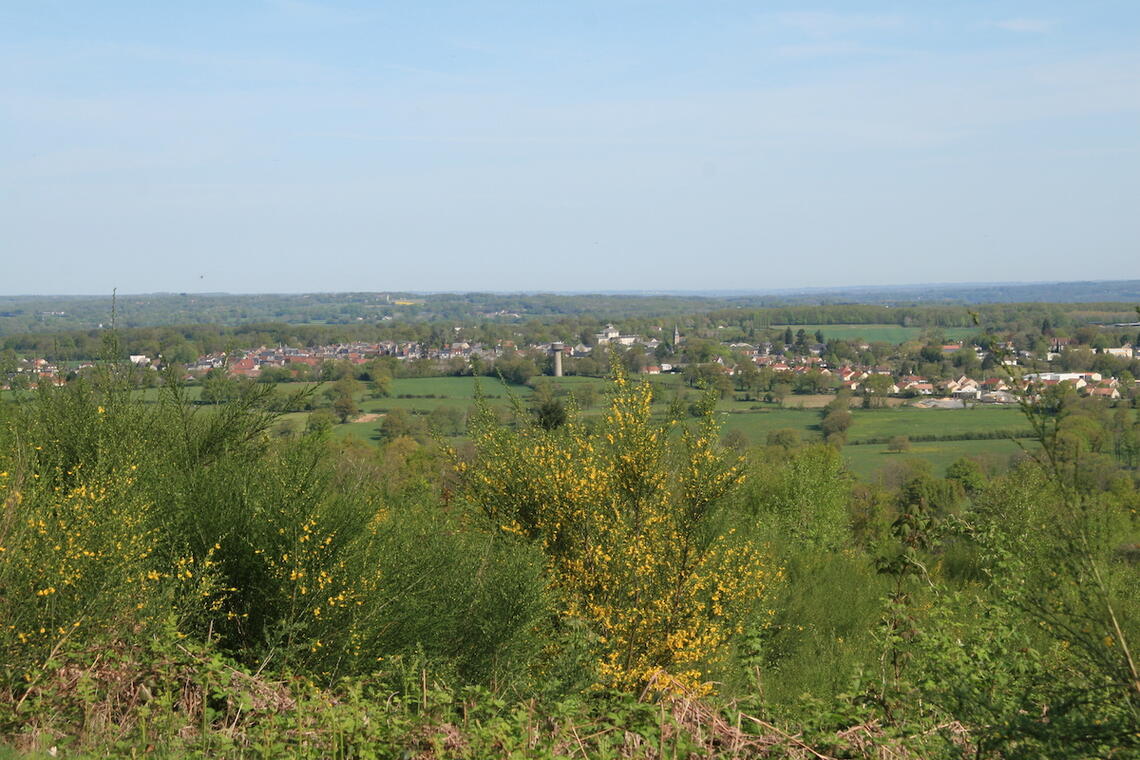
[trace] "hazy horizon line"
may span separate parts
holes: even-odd
[[[430,290],[408,289],[357,290],[267,291],[154,291],[119,293],[19,293],[0,294],[0,298],[82,298],[162,296],[293,296],[371,294],[454,295],[462,294],[587,296],[596,295],[723,297],[815,293],[819,294],[870,291],[904,291],[917,288],[957,289],[1073,285],[1119,284],[1136,283],[1140,286],[1140,278],[1121,279],[984,281],[920,282],[897,284],[867,284],[843,286],[811,286],[758,289],[727,288],[721,289],[639,289],[627,288],[592,290],[516,289],[504,290],[482,289],[446,289]]]

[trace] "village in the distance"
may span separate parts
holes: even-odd
[[[246,379],[279,382],[331,379],[335,362],[360,367],[385,356],[402,363],[419,363],[418,375],[467,375],[485,372],[505,357],[530,359],[536,372],[559,376],[582,369],[580,360],[589,360],[587,373],[595,374],[609,361],[608,352],[630,353],[632,371],[649,375],[676,373],[707,379],[726,376],[742,391],[760,391],[772,400],[773,387],[783,385],[795,391],[817,393],[847,391],[854,395],[913,399],[917,406],[961,407],[964,403],[1015,404],[1019,398],[1010,391],[1034,385],[1042,388],[1064,383],[1083,395],[1112,400],[1134,393],[1138,381],[1126,367],[1140,356],[1133,344],[1092,346],[1068,337],[1050,337],[1044,350],[1019,349],[1012,341],[961,340],[921,347],[916,360],[894,347],[888,353],[859,338],[843,345],[839,356],[834,345],[825,344],[826,327],[811,334],[787,327],[783,340],[750,343],[735,341],[716,345],[720,352],[710,357],[693,357],[679,328],[656,328],[654,336],[624,333],[609,322],[587,343],[552,342],[527,344],[502,339],[491,344],[460,339],[434,346],[418,341],[361,341],[313,346],[252,346],[201,355],[182,367],[181,379],[193,384],[212,372]],[[62,363],[41,357],[9,357],[4,388],[29,389],[43,383],[60,385],[95,366],[93,361]],[[134,354],[128,360],[139,368],[157,372],[167,367],[162,357]],[[911,370],[921,363],[951,370],[932,376]],[[1111,358],[1107,364],[1096,357]]]

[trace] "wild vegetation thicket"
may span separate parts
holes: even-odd
[[[723,446],[714,417],[715,390],[694,408],[651,414],[653,389],[615,367],[598,414],[582,415],[575,399],[548,398],[505,415],[483,402],[460,444],[393,434],[376,447],[335,440],[322,426],[279,436],[272,387],[250,383],[216,406],[193,405],[172,377],[150,404],[133,392],[130,367],[108,359],[89,376],[0,407],[0,733],[5,747],[27,753],[256,757],[1134,757],[1140,754],[1140,631],[1136,409],[1110,408],[1059,389],[1025,402],[1026,423],[1038,440],[1003,471],[985,458],[962,457],[941,476],[910,460],[871,483],[853,479],[835,445],[781,433],[764,446]]]

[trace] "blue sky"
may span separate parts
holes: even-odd
[[[0,293],[210,291],[759,289],[970,281],[1134,279],[1140,274],[1140,2],[775,2],[595,0],[394,3],[300,0],[153,2],[0,0]]]

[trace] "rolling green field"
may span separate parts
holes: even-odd
[[[412,412],[428,412],[439,407],[469,408],[475,402],[477,386],[484,397],[495,406],[508,406],[512,395],[524,401],[531,395],[532,389],[526,386],[508,385],[497,378],[481,377],[438,377],[434,378],[409,378],[397,379],[392,382],[390,396],[376,399],[370,398],[365,394],[359,405],[363,413],[381,413],[386,410],[400,408]],[[599,392],[605,388],[606,381],[594,378],[574,377],[544,378],[558,389],[564,389],[572,393],[574,389],[589,385],[594,386]]]
[[[438,377],[434,378],[404,378],[392,380],[390,397],[372,398],[366,393],[358,395],[358,404],[362,415],[384,415],[388,410],[401,409],[413,414],[426,415],[438,408],[452,408],[468,411],[475,405],[476,388],[493,407],[510,408],[513,397],[525,404],[533,392],[530,387],[506,384],[497,378],[479,377]],[[379,440],[379,429],[382,419],[336,425],[333,432],[340,437],[354,436],[363,440]],[[602,379],[581,377],[544,378],[558,389],[573,393],[576,388],[593,385],[597,402],[601,402],[600,392],[608,385]],[[297,415],[303,424],[303,415]]]
[[[897,344],[921,338],[928,328],[918,327],[908,327],[890,324],[842,325],[820,325],[773,325],[772,328],[783,329],[790,326],[793,332],[803,329],[812,335],[818,330],[824,334],[825,339],[851,340],[860,338],[869,342],[883,342]],[[941,334],[947,341],[970,337],[978,332],[976,328],[929,328],[929,332]]]
[[[981,455],[991,455],[1003,460],[1024,450],[1015,441],[997,439],[993,440],[944,441],[913,443],[908,451],[899,453],[888,451],[886,444],[844,446],[843,455],[851,471],[862,480],[871,480],[879,470],[891,463],[908,458],[920,458],[929,461],[933,467],[935,475],[943,476],[948,465],[964,456]],[[1020,441],[1026,451],[1036,450],[1036,442],[1029,440]]]
[[[848,432],[849,444],[868,439],[877,439],[898,436],[990,434],[995,431],[1029,430],[1019,409],[1006,407],[986,406],[964,409],[923,409],[912,407],[902,407],[866,410],[852,409],[853,423]],[[806,437],[819,435],[820,410],[788,409],[769,404],[751,404],[747,406],[760,408],[744,411],[745,404],[737,402],[737,408],[730,411],[722,409],[722,418],[725,431],[740,430],[754,443],[764,443],[769,432],[783,428],[794,428]]]
[[[446,377],[404,378],[392,380],[389,397],[375,399],[365,398],[360,404],[362,412],[374,412],[398,408],[410,411],[422,410],[427,411],[441,406],[466,408],[472,404],[476,395],[476,386],[491,401],[506,400],[510,392],[523,397],[530,394],[529,387],[509,386],[496,378]],[[400,398],[400,396],[413,396],[413,398]]]
[[[1014,407],[990,406],[980,406],[964,409],[923,409],[912,407],[872,410],[853,409],[854,422],[848,433],[848,441],[855,442],[869,438],[879,438],[900,435],[914,436],[935,434],[943,436],[1018,430],[1028,432],[1029,428],[1020,410]]]

